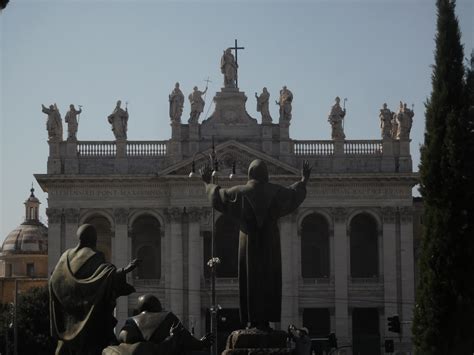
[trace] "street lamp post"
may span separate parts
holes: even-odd
[[[222,308],[217,304],[216,295],[216,268],[221,261],[219,257],[216,256],[215,239],[215,210],[211,206],[211,218],[212,222],[211,229],[211,258],[207,263],[211,271],[211,305],[210,310],[211,332],[214,338],[214,342],[211,349],[211,355],[217,355],[217,312]],[[213,140],[212,146],[212,150],[208,157],[210,166],[212,167],[212,183],[218,185],[218,180],[219,162],[217,158]],[[205,156],[202,152],[196,152],[193,157],[192,170],[188,177],[192,178],[196,175],[195,168],[195,158],[196,154],[201,154]],[[235,174],[235,162],[232,163],[232,173],[228,176],[231,180]]]

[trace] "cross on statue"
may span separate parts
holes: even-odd
[[[203,80],[206,82],[206,87],[208,87],[208,84],[213,81],[209,80],[209,76],[208,75],[207,79]]]
[[[238,64],[238,50],[242,50],[246,48],[244,47],[238,47],[237,39],[235,39],[234,46],[235,47],[228,47],[231,49],[235,51],[235,62],[237,66]],[[236,72],[236,87],[238,87],[238,75]]]

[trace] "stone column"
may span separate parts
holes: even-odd
[[[334,269],[335,297],[335,328],[337,336],[341,344],[345,344],[350,341],[349,328],[348,301],[348,240],[346,223],[347,211],[345,208],[336,208],[333,210],[334,224],[334,253],[336,261]]]
[[[281,250],[282,264],[282,304],[281,325],[281,329],[286,329],[289,324],[297,324],[298,311],[295,305],[297,298],[297,279],[293,278],[293,273],[295,266],[293,255],[293,240],[298,240],[292,234],[292,230],[291,215],[280,218],[280,225]]]
[[[188,318],[190,321],[189,328],[190,330],[194,324],[195,337],[199,337],[202,335],[201,330],[201,323],[200,319],[201,315],[201,296],[200,283],[202,258],[201,251],[200,221],[201,213],[198,208],[190,208],[188,212],[189,218],[188,230],[189,234],[188,245],[188,307],[189,313]]]
[[[182,229],[182,209],[174,207],[169,210],[170,224],[170,248],[171,256],[170,271],[171,275],[170,286],[170,310],[174,312],[181,320],[183,316],[183,252]]]
[[[48,275],[50,275],[59,260],[61,253],[61,228],[62,210],[58,208],[47,208],[46,212],[48,219]]]
[[[130,260],[130,256],[128,238],[128,210],[121,208],[114,210],[115,228],[112,255],[111,259],[117,268],[121,268],[126,266]],[[117,302],[115,315],[118,321],[116,331],[118,333],[128,317],[128,296],[122,296],[117,299]],[[130,274],[126,276],[129,280]]]
[[[73,248],[77,245],[78,241],[77,235],[78,223],[79,213],[79,209],[73,208],[69,208],[65,210],[65,249]]]
[[[413,212],[412,207],[405,207],[400,209],[400,233],[401,273],[401,295],[402,311],[400,316],[402,321],[412,321],[413,307],[415,300],[414,260],[413,243]],[[402,334],[404,342],[411,342],[411,324],[402,324]]]
[[[396,253],[397,249],[396,236],[396,210],[392,207],[386,207],[382,209],[383,219],[383,268],[384,290],[384,308],[385,318],[398,313],[397,306],[397,280]],[[388,322],[384,322],[385,326],[385,334],[392,334],[388,332]]]

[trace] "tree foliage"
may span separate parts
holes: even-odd
[[[472,82],[473,78],[472,68],[465,68],[463,49],[458,21],[455,14],[455,0],[437,0],[438,9],[435,60],[432,77],[432,93],[426,104],[426,121],[424,145],[421,150],[421,162],[420,166],[421,186],[420,190],[424,201],[424,233],[422,243],[422,255],[420,259],[420,282],[418,287],[413,328],[415,345],[417,349],[417,354],[466,354],[474,352],[474,283],[472,279],[472,273],[474,269],[474,187],[473,183],[474,137],[472,110],[473,96]]]
[[[46,287],[33,288],[19,295],[18,300],[17,316],[18,338],[18,354],[27,354],[48,355],[54,353],[55,343],[50,335],[49,312],[49,297],[48,288]],[[0,352],[13,354],[13,320],[14,308],[12,304],[0,306]],[[6,350],[8,338],[8,353]]]

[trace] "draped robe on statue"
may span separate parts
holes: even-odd
[[[106,262],[103,254],[91,248],[79,246],[75,248],[66,250],[62,255],[52,274],[49,282],[50,300],[51,335],[59,340],[56,354],[85,354],[89,355],[96,354],[101,354],[102,349],[116,340],[113,330],[117,322],[113,315],[117,297],[130,294],[135,291],[133,287],[126,283],[126,273],[122,270],[118,271],[114,265]]]
[[[292,212],[302,203],[306,195],[305,183],[301,181],[287,187],[269,183],[267,169],[264,161],[256,160],[249,165],[249,180],[246,185],[239,185],[225,190],[214,184],[207,184],[207,194],[215,209],[238,220],[240,225],[238,273],[239,279],[240,313],[242,323],[280,322],[281,316],[282,282],[282,274],[280,238],[277,222],[279,218]]]

